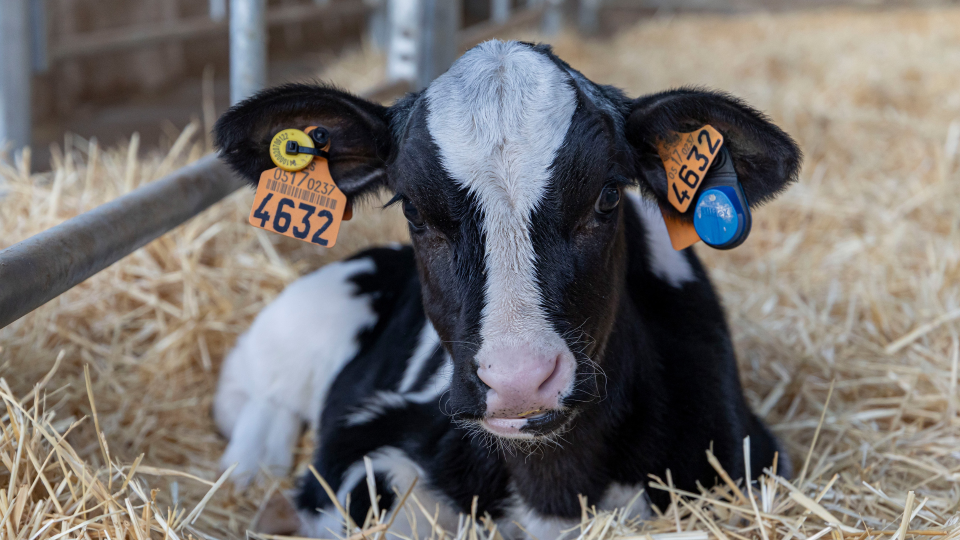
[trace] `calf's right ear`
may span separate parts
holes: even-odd
[[[223,160],[242,176],[256,185],[262,172],[275,166],[269,156],[270,142],[277,133],[285,129],[294,128],[303,130],[310,126],[324,127],[330,134],[329,163],[331,175],[337,185],[350,199],[375,190],[386,184],[386,163],[394,149],[393,138],[389,125],[388,108],[331,87],[307,84],[289,84],[262,91],[232,107],[220,117],[214,128],[215,143]]]

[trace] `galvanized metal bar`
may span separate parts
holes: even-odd
[[[0,149],[6,144],[12,144],[14,150],[30,144],[31,136],[31,48],[29,28],[29,0],[0,0]]]
[[[181,19],[174,24],[140,24],[82,34],[51,43],[50,57],[53,62],[76,58],[93,56],[151,46],[156,44],[189,39],[218,37],[228,33],[229,25],[227,20],[214,20],[212,14]],[[333,2],[325,5],[299,4],[278,6],[267,11],[266,22],[268,27],[300,22],[314,22],[320,19],[327,20],[359,16],[370,10],[362,0]],[[211,0],[216,3],[222,0]]]
[[[558,34],[563,28],[563,14],[564,0],[544,0],[546,8],[542,21],[541,30],[545,35],[550,36]]]
[[[578,29],[580,33],[587,35],[594,35],[598,33],[600,28],[599,14],[601,7],[602,0],[580,0],[578,12]]]
[[[48,34],[46,0],[30,0],[30,11],[31,59],[33,71],[37,73],[44,73],[48,71],[49,67],[48,40]]]
[[[420,15],[422,8],[422,0],[391,0],[387,3],[388,39],[387,51],[386,74],[387,80],[392,82],[401,81],[406,81],[412,86],[416,85],[418,65],[418,48],[421,40]]]
[[[0,251],[0,329],[49,301],[199,213],[244,185],[215,154],[211,154],[169,175]]]
[[[416,83],[417,88],[424,88],[450,67],[459,55],[458,38],[462,15],[462,0],[421,0],[421,26]]]
[[[511,0],[491,0],[491,14],[490,18],[493,22],[500,23],[506,22],[510,18],[511,6]]]
[[[388,50],[390,35],[387,0],[366,0],[365,4],[371,7],[371,11],[368,16],[367,25],[367,34],[371,43],[377,50],[384,51]]]
[[[226,18],[227,12],[227,0],[208,0],[208,12],[210,20],[218,22],[222,21]]]
[[[265,7],[265,0],[230,0],[230,84],[231,104],[235,104],[265,87],[267,62]]]

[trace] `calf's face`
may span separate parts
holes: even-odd
[[[688,131],[709,123],[723,133],[748,198],[754,204],[770,198],[795,177],[800,154],[788,136],[737,100],[721,94],[682,89],[630,100],[614,89],[593,84],[554,56],[547,47],[515,42],[490,41],[471,50],[423,92],[409,95],[389,109],[326,87],[291,85],[263,92],[229,110],[218,123],[216,136],[224,158],[254,182],[271,165],[266,151],[271,137],[280,129],[320,125],[331,131],[330,165],[334,181],[351,198],[386,186],[407,217],[421,277],[424,307],[455,364],[446,409],[458,419],[505,439],[530,439],[554,435],[572,424],[577,412],[599,399],[604,379],[605,349],[617,315],[626,264],[623,189],[635,183],[651,198],[666,202],[666,180],[655,145],[674,131]]]
[[[408,218],[421,273],[425,308],[454,360],[454,382],[448,408],[465,421],[476,421],[493,434],[514,438],[552,432],[569,421],[572,404],[585,402],[597,393],[595,355],[613,320],[622,253],[619,198],[628,181],[618,164],[616,127],[578,93],[569,73],[547,55],[519,43],[495,43],[468,54],[430,86],[409,112],[390,171],[391,184]]]

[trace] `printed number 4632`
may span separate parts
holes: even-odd
[[[272,230],[282,234],[287,233],[293,223],[293,215],[289,210],[299,209],[304,211],[299,224],[294,224],[291,232],[294,237],[300,239],[306,239],[311,230],[311,217],[315,214],[322,222],[310,239],[312,243],[324,246],[328,246],[328,241],[320,236],[326,231],[333,221],[333,216],[331,212],[324,209],[318,213],[315,206],[301,202],[295,208],[295,203],[292,199],[284,197],[280,199],[276,206],[274,216],[266,209],[273,197],[273,193],[268,193],[253,214],[253,218],[260,219],[260,228],[266,228],[272,217]]]

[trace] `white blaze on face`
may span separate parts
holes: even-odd
[[[488,396],[488,415],[513,416],[523,411],[506,410],[550,404],[526,391],[539,389],[538,381],[526,380],[517,385],[490,383],[524,375],[522,371],[550,370],[547,375],[556,371],[561,379],[552,384],[566,383],[558,394],[567,392],[572,382],[575,363],[564,341],[553,329],[542,309],[542,294],[536,282],[536,259],[531,237],[531,217],[542,200],[550,178],[550,167],[564,140],[576,108],[576,96],[568,74],[543,55],[520,43],[489,41],[469,51],[427,89],[428,128],[439,150],[441,162],[450,176],[475,196],[482,211],[485,242],[486,291],[481,320],[481,348],[477,355],[480,377],[502,398],[498,401]],[[555,371],[549,363],[558,363]]]

